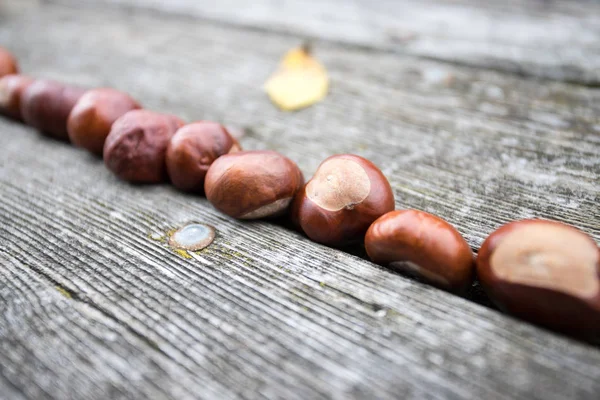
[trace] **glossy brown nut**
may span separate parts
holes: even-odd
[[[171,139],[167,150],[166,159],[167,168],[170,179],[174,186],[181,190],[189,191],[202,192],[204,188],[204,182],[207,171],[213,162],[219,157],[225,154],[240,151],[240,147],[236,140],[230,135],[224,126],[215,122],[205,121],[195,122],[179,129]]]
[[[23,92],[33,81],[33,79],[22,75],[14,74],[6,75],[0,78],[0,113],[11,118],[18,120],[22,120],[21,110],[20,109],[21,99]]]
[[[78,87],[68,86],[54,81],[44,80],[37,80],[31,84],[25,89],[21,98],[21,111],[23,119],[27,124],[52,137],[68,141],[67,124],[67,120],[69,115],[75,104],[84,93],[84,89]]]
[[[147,110],[134,110],[126,113],[113,124],[110,132],[105,141],[103,152],[104,163],[115,175],[124,180],[137,183],[157,183],[166,181],[167,175],[165,160],[166,151],[169,141],[174,134],[185,123],[180,119],[171,115],[157,113]]]
[[[292,209],[292,219],[305,233],[312,240],[321,243],[334,246],[342,245],[362,239],[369,226],[378,218],[384,214],[394,209],[394,196],[389,183],[383,174],[373,163],[359,156],[346,154],[329,157],[321,163],[314,176],[300,191],[294,201]]]
[[[399,210],[386,213],[375,221],[368,230],[365,237],[365,245],[367,253],[372,261],[421,278],[425,281],[443,289],[459,293],[463,293],[472,284],[475,266],[473,252],[465,240],[454,227],[442,219],[426,212],[415,210]]]
[[[281,215],[288,211],[291,201],[304,182],[302,173],[296,164],[288,158],[274,151],[243,151],[222,156],[213,162],[207,173],[205,181],[205,192],[208,199],[214,206],[222,212],[235,218],[246,219],[254,219]]]
[[[113,124],[116,120],[129,111],[141,108],[140,106],[132,97],[125,93],[111,88],[100,88],[87,91],[78,101],[75,105],[70,114],[67,123],[67,129],[70,140],[74,145],[84,148],[97,155],[102,156],[103,149],[105,140],[108,135]]]
[[[18,70],[18,65],[16,59],[9,51],[4,48],[0,47],[0,77],[7,75],[13,74],[17,74],[19,69]]]
[[[558,222],[542,220],[523,220],[510,223],[493,232],[485,241],[480,250],[477,261],[477,270],[481,283],[491,299],[500,308],[520,318],[560,331],[583,337],[600,335],[600,250],[592,238],[575,228]]]

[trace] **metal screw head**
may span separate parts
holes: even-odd
[[[215,229],[209,225],[198,223],[190,223],[180,228],[171,235],[169,239],[169,245],[176,248],[193,251],[201,250],[211,244],[215,236]]]

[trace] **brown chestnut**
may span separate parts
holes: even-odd
[[[205,176],[211,164],[219,157],[225,154],[240,151],[240,147],[236,140],[230,135],[224,126],[215,122],[202,121],[190,124],[179,129],[171,139],[166,154],[166,164],[170,179],[174,186],[181,190],[199,192],[203,191]]]
[[[302,173],[296,164],[288,158],[274,151],[242,151],[221,156],[213,162],[206,175],[205,184],[205,192],[208,199],[217,209],[230,216],[242,219],[254,219],[282,215],[287,211],[294,196],[304,183],[304,179]]]
[[[7,49],[0,47],[0,77],[7,75],[14,74],[18,74],[18,65],[16,59]]]
[[[0,78],[0,113],[11,118],[18,120],[22,120],[22,117],[20,108],[22,93],[33,81],[33,79],[22,75],[14,74],[6,75]]]
[[[367,253],[373,262],[389,266],[394,269],[414,275],[440,288],[454,292],[463,293],[472,284],[475,266],[474,254],[465,240],[455,228],[443,219],[422,211],[410,209],[387,212],[375,221],[368,230],[365,237],[365,245]]]
[[[170,115],[162,114],[146,110],[134,110],[128,112],[115,121],[105,141],[103,152],[104,163],[115,175],[124,180],[137,183],[157,183],[165,181],[167,177],[165,161],[166,149],[171,138],[174,134],[184,123],[180,118]]]
[[[389,183],[381,171],[371,162],[361,157],[354,155],[347,154],[331,156],[321,163],[314,176],[299,192],[294,201],[292,211],[292,219],[306,234],[313,241],[329,245],[342,245],[362,239],[369,226],[378,218],[384,214],[394,209],[394,196]]]
[[[86,92],[76,103],[69,116],[67,123],[67,129],[70,140],[74,145],[84,148],[101,157],[105,140],[108,135],[113,124],[117,119],[129,111],[141,108],[140,106],[132,97],[125,93],[111,88],[98,88]]]
[[[482,245],[477,260],[477,272],[483,286],[492,301],[500,308],[522,319],[557,330],[583,337],[592,337],[600,334],[600,250],[592,238],[572,226],[557,222],[544,220],[523,220],[506,224],[491,234]]]
[[[23,92],[21,99],[21,111],[23,119],[27,124],[57,139],[68,140],[67,125],[67,120],[69,115],[75,104],[84,93],[84,89],[78,87],[68,86],[54,81],[46,80],[37,80],[29,85]]]

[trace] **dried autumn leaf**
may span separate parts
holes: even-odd
[[[308,47],[304,46],[289,51],[282,60],[279,69],[269,79],[265,84],[265,89],[271,100],[282,110],[289,111],[300,109],[311,105],[323,99],[327,94],[329,82],[326,69],[315,59],[311,56]]]

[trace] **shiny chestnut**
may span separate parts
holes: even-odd
[[[0,47],[0,77],[7,75],[13,74],[17,74],[19,69],[16,59],[7,49]]]
[[[114,122],[120,117],[129,111],[141,108],[137,101],[127,94],[117,90],[109,88],[98,88],[86,92],[76,103],[69,116],[67,123],[67,129],[70,140],[76,146],[84,148],[96,155],[102,156],[104,144]]]
[[[69,115],[75,104],[84,93],[86,91],[81,88],[62,84],[54,81],[46,80],[36,80],[27,87],[23,92],[21,99],[21,111],[23,119],[27,124],[52,137],[63,140],[68,140],[67,125],[67,120]]]
[[[199,192],[203,191],[206,173],[213,162],[219,157],[225,154],[236,152],[241,150],[237,141],[232,137],[224,126],[215,122],[202,121],[190,124],[179,129],[171,139],[166,154],[166,163],[169,177],[174,186],[181,190]]]
[[[167,176],[165,157],[168,144],[174,133],[185,123],[180,119],[172,115],[162,114],[147,110],[134,110],[128,112],[115,121],[105,141],[103,152],[104,163],[115,175],[124,180],[136,183],[157,183],[165,181]]]
[[[18,120],[22,120],[22,116],[20,107],[22,95],[24,91],[33,81],[33,79],[26,76],[15,74],[9,74],[11,75],[6,75],[0,78],[0,113],[11,118]]]
[[[443,289],[463,294],[472,282],[475,268],[474,255],[469,245],[457,230],[446,221],[434,215],[418,210],[409,209],[388,212],[376,220],[367,231],[365,238],[365,246],[367,253],[373,262],[391,267],[396,270],[416,276],[425,281]]]
[[[477,260],[477,270],[480,281],[491,299],[498,307],[522,319],[577,336],[592,337],[600,334],[600,250],[594,240],[584,233],[573,227],[562,223],[544,220],[521,220],[504,225],[489,236],[482,245]]]
[[[342,245],[362,239],[369,226],[378,218],[384,214],[394,209],[394,196],[389,183],[381,171],[371,162],[361,157],[354,155],[347,154],[331,156],[321,163],[314,176],[299,192],[294,201],[292,212],[292,219],[306,234],[313,241],[333,246]]]
[[[296,164],[288,158],[274,151],[242,151],[221,156],[213,162],[206,175],[205,182],[205,192],[208,199],[217,209],[226,214],[235,218],[246,219],[254,219],[281,215],[288,211],[291,202],[294,196],[305,182],[302,173]]]

